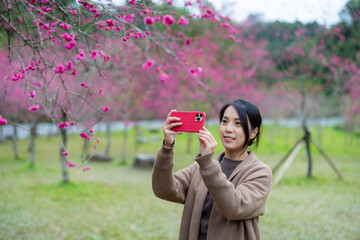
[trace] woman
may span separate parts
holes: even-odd
[[[181,133],[170,130],[174,127],[181,125],[181,119],[174,117],[170,117],[172,110],[168,115],[163,127],[164,140],[163,145],[159,151],[154,166],[152,178],[153,191],[157,197],[170,201],[184,204],[179,236],[179,239],[187,240],[204,239],[213,240],[250,239],[260,239],[259,222],[259,216],[265,213],[265,203],[271,187],[272,174],[270,168],[259,160],[252,151],[247,151],[247,147],[254,143],[259,144],[260,129],[262,120],[258,108],[249,102],[242,100],[237,100],[223,106],[219,114],[220,126],[220,137],[225,150],[215,161],[213,156],[217,143],[212,135],[205,127],[198,134],[200,145],[200,152],[195,158],[195,163],[173,174],[175,136]]]

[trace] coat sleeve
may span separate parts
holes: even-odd
[[[186,168],[182,169],[175,173],[173,173],[174,162],[173,158],[174,156],[174,152],[173,147],[169,148],[163,146],[158,152],[155,162],[152,174],[152,186],[154,194],[158,197],[162,199],[170,201],[184,204],[186,197],[187,191],[189,187],[191,179],[192,171],[194,164]]]
[[[226,178],[225,174],[222,171],[219,162],[211,159],[204,159],[207,157],[196,159],[200,166],[200,172],[207,187],[214,201],[224,216],[226,218],[230,220],[241,220],[250,219],[264,214],[265,210],[265,203],[271,187],[272,177],[271,169],[266,165],[260,162],[257,163],[252,166],[244,173],[245,179],[240,184],[236,186]]]

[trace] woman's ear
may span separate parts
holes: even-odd
[[[259,130],[257,126],[256,128],[252,129],[250,133],[250,139],[253,140],[256,136],[258,132],[258,131]]]

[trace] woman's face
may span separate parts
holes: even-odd
[[[233,106],[230,105],[225,111],[220,126],[220,135],[221,141],[225,149],[230,152],[243,150],[242,149],[245,141],[245,133],[240,121],[238,114],[236,110]]]

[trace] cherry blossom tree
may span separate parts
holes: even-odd
[[[61,150],[61,163],[63,170],[65,166],[76,167],[75,163],[65,160],[71,158],[71,153],[66,152],[66,129],[74,124],[84,129],[79,135],[86,141],[95,141],[90,130],[92,125],[101,120],[112,108],[105,100],[102,94],[98,94],[100,89],[107,91],[102,85],[107,79],[108,74],[106,69],[112,59],[119,58],[119,65],[127,55],[111,55],[115,43],[130,47],[127,43],[135,42],[141,49],[139,53],[142,58],[141,64],[137,62],[127,62],[128,67],[135,69],[151,59],[153,54],[161,53],[176,60],[177,64],[186,69],[184,62],[177,54],[178,50],[189,44],[191,40],[177,35],[177,29],[184,27],[191,21],[204,21],[222,24],[229,24],[229,20],[216,13],[211,7],[198,0],[194,2],[186,1],[184,7],[198,8],[198,14],[184,15],[175,8],[159,7],[147,1],[139,1],[131,0],[124,6],[120,6],[111,1],[86,1],[26,0],[22,1],[9,0],[0,2],[0,27],[2,31],[7,33],[6,47],[8,51],[8,59],[18,59],[18,62],[8,61],[12,67],[7,67],[4,83],[4,93],[2,99],[8,98],[6,82],[12,81],[25,87],[26,93],[31,92],[33,85],[39,87],[36,98],[30,98],[31,106],[27,109],[32,112],[43,110],[58,127],[62,137]],[[161,60],[156,67],[157,75],[157,81],[165,81],[171,77],[166,61]],[[190,74],[202,89],[206,88],[206,84]],[[83,171],[89,170],[85,166],[89,158],[85,157],[82,161]],[[3,119],[8,119],[7,115],[3,114]],[[230,38],[237,39],[233,33]],[[93,78],[95,72],[99,78]],[[3,112],[3,106],[0,106],[0,112]],[[64,176],[64,182],[69,181]],[[119,78],[119,82],[126,78]]]

